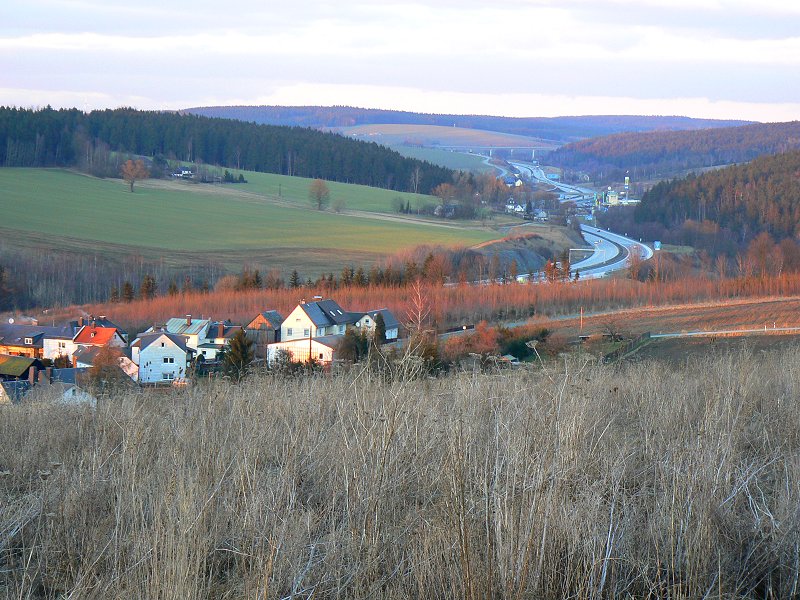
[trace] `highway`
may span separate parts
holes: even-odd
[[[595,248],[592,255],[571,265],[573,272],[578,271],[581,278],[598,278],[603,277],[615,271],[623,270],[629,266],[631,254],[637,253],[641,260],[647,260],[653,257],[653,250],[648,246],[630,238],[588,225],[581,225],[581,230],[585,240]]]
[[[565,195],[564,201],[594,200],[595,191],[587,188],[585,188],[548,179],[541,167],[521,162],[512,162],[508,162],[522,173],[527,174],[532,179],[552,186],[557,189]]]

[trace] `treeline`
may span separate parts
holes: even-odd
[[[40,110],[0,107],[0,165],[19,167],[64,167],[87,166],[91,171],[95,162],[107,161],[109,153],[123,153],[149,157],[158,163],[174,160],[217,165],[230,168],[313,178],[421,193],[428,193],[439,184],[453,180],[453,171],[426,162],[408,158],[377,144],[353,140],[337,134],[296,127],[282,127],[167,112],[141,111],[125,108],[84,113],[76,109],[53,110],[50,106]]]
[[[266,124],[324,128],[374,124],[417,124],[467,128],[508,133],[565,142],[590,137],[607,135],[627,131],[678,130],[743,125],[745,121],[730,121],[668,116],[595,116],[535,117],[518,118],[480,115],[462,115],[432,114],[341,106],[220,106],[190,108],[183,112],[211,117],[227,118]]]
[[[590,173],[593,179],[621,181],[628,171],[635,181],[657,177],[683,170],[746,162],[762,155],[784,152],[800,147],[800,121],[783,123],[754,124],[735,127],[706,129],[694,131],[660,131],[637,133],[624,133],[580,141],[566,145],[549,154],[548,162],[563,168]]]

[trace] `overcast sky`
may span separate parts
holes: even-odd
[[[513,116],[550,116],[584,114],[649,114],[776,121],[800,120],[800,2],[796,0],[429,0],[401,2],[232,0],[228,2],[143,0],[2,0],[0,27],[0,105],[105,108],[173,109],[211,105],[346,105],[441,113],[468,113]]]

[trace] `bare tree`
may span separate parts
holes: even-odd
[[[147,179],[149,176],[149,172],[142,159],[132,160],[129,159],[122,165],[121,170],[122,178],[130,185],[130,192],[134,192],[134,183],[138,180]]]
[[[330,191],[326,182],[321,179],[314,179],[309,188],[309,199],[313,206],[319,210],[323,210],[330,203]]]
[[[411,176],[411,190],[414,194],[418,194],[419,187],[421,180],[422,175],[420,167],[418,165],[414,167]]]

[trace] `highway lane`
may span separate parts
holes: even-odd
[[[596,278],[603,277],[613,272],[629,268],[631,254],[637,254],[641,260],[647,260],[653,257],[653,251],[649,246],[628,237],[595,227],[587,225],[581,225],[581,230],[587,242],[594,246],[594,253],[587,258],[572,265],[572,270],[580,272],[580,278]]]

